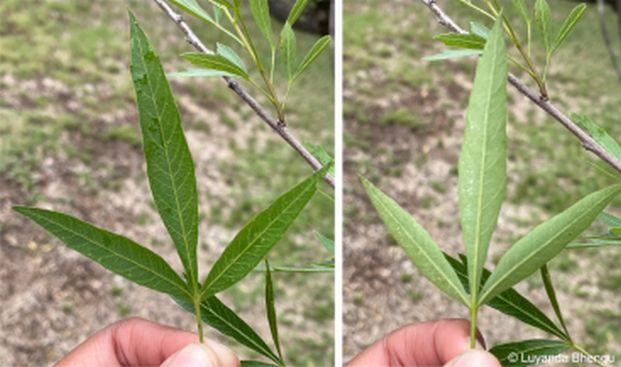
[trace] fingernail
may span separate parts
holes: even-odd
[[[445,365],[445,367],[470,367],[474,366],[481,367],[500,367],[500,365],[496,359],[492,355],[487,352],[476,350],[470,350],[466,352],[455,358]]]
[[[174,354],[165,361],[160,367],[214,367],[207,351],[204,347],[198,344],[190,344],[185,347]]]

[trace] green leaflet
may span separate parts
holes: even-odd
[[[330,164],[334,161],[333,157],[320,145],[317,145],[308,143],[305,144],[307,148],[316,159],[324,166]],[[335,167],[333,166],[328,172],[328,173],[333,176],[335,175]]]
[[[450,50],[445,50],[438,54],[433,55],[424,57],[423,60],[430,61],[437,61],[449,59],[460,58],[470,56],[478,56],[482,54],[482,50],[478,49],[448,49]]]
[[[617,141],[609,135],[607,131],[599,126],[587,116],[576,114],[571,114],[572,120],[583,130],[588,134],[609,153],[619,160],[621,160],[621,147]]]
[[[468,306],[467,296],[456,274],[438,246],[424,228],[418,224],[416,220],[392,199],[382,192],[366,179],[361,178],[362,183],[373,205],[384,222],[389,232],[397,242],[405,251],[424,276],[449,296],[463,303]]]
[[[277,355],[273,352],[262,338],[242,319],[232,310],[229,308],[216,297],[212,296],[202,301],[201,306],[201,318],[208,325],[252,350],[268,358],[277,363],[280,361]],[[183,308],[189,312],[194,314],[194,307],[191,300],[186,297],[178,298],[174,297],[175,301]]]
[[[485,282],[479,304],[483,304],[494,297],[535,272],[552,259],[580,234],[589,227],[601,212],[621,191],[621,185],[614,185],[591,194],[580,200],[569,208],[538,226],[512,246],[507,251],[502,257],[488,280]]]
[[[210,77],[235,76],[235,75],[227,72],[218,70],[210,69],[205,69],[191,68],[193,69],[188,69],[181,71],[170,73],[167,75],[170,77]]]
[[[197,264],[196,251],[198,235],[198,204],[194,164],[182,129],[180,117],[175,101],[158,56],[154,52],[146,36],[138,24],[134,16],[130,13],[131,35],[131,73],[134,84],[140,119],[144,151],[147,167],[147,174],[156,207],[174,243],[191,282],[197,282]]]
[[[546,0],[536,0],[535,5],[535,23],[537,26],[544,43],[546,51],[549,54],[551,51],[551,41],[552,33],[551,28],[552,24],[551,17],[551,11],[549,5]]]
[[[513,4],[518,10],[523,19],[526,24],[530,24],[532,22],[530,12],[526,4],[525,0],[513,0]]]
[[[216,49],[217,54],[222,56],[238,67],[242,70],[247,74],[247,69],[245,64],[239,55],[231,48],[225,44],[217,43],[217,47]]]
[[[598,217],[598,219],[602,220],[606,225],[613,227],[621,227],[621,218],[618,217],[612,214],[606,212],[602,212]]]
[[[296,60],[296,39],[295,34],[292,29],[291,25],[288,21],[283,27],[281,34],[281,43],[283,58],[285,65],[289,82],[292,83],[293,79],[294,71],[294,67]]]
[[[545,289],[558,321],[559,321],[566,335],[569,337],[569,332],[566,326],[566,324],[557,299],[551,276],[548,269],[547,264],[546,264],[541,267],[540,271]]]
[[[485,40],[487,40],[491,31],[491,30],[483,24],[475,21],[471,21],[473,22],[470,22],[471,33],[477,35]]]
[[[316,231],[316,235],[318,239],[327,251],[332,255],[334,255],[335,251],[335,245],[334,240],[328,238],[322,234]]]
[[[469,264],[468,271],[470,283],[471,302],[476,302],[482,269],[486,258],[491,237],[495,228],[506,189],[506,170],[507,142],[506,131],[507,103],[506,86],[508,73],[506,51],[501,18],[499,18],[492,29],[477,68],[475,79],[468,106],[466,126],[459,161],[459,201],[461,225]]]
[[[493,346],[490,351],[500,362],[503,367],[525,367],[535,364],[539,365],[541,363],[535,363],[538,358],[554,356],[570,349],[568,345],[561,341],[552,340],[534,339]]]
[[[250,9],[254,19],[258,27],[272,49],[275,47],[274,42],[272,35],[272,29],[270,13],[269,5],[268,0],[255,0],[249,2]]]
[[[486,39],[477,34],[473,33],[464,34],[458,33],[445,33],[434,36],[436,37],[433,38],[442,42],[447,46],[454,47],[469,49],[483,49],[486,43]]]
[[[505,314],[515,318],[527,324],[563,339],[569,338],[566,334],[536,306],[523,296],[512,288],[510,288],[489,301],[487,304],[491,307]],[[445,256],[457,274],[467,291],[469,287],[468,281],[467,266],[467,259],[461,255],[462,262],[446,254]],[[484,268],[482,274],[482,284],[490,276],[490,271]]]
[[[266,258],[265,263],[266,272],[265,270],[265,291],[266,313],[269,326],[273,341],[280,359],[282,360],[282,355],[280,343],[279,338],[277,318],[276,314],[275,305],[274,290],[270,268],[268,260]]]
[[[189,297],[189,292],[186,285],[179,276],[159,255],[129,239],[99,228],[66,214],[43,209],[20,206],[15,206],[14,210],[32,220],[62,241],[70,248],[97,262],[109,270],[143,286],[177,297]]]
[[[295,82],[311,64],[323,51],[331,42],[331,37],[328,35],[326,35],[317,40],[312,47],[305,56],[291,79],[291,83]]]
[[[313,196],[317,189],[317,184],[322,180],[330,166],[326,166],[281,196],[266,209],[258,214],[249,222],[242,229],[225,249],[211,269],[204,282],[201,292],[202,298],[215,294],[233,285],[247,275],[265,256],[274,245],[283,237],[287,230]]]
[[[199,52],[189,52],[182,54],[182,57],[194,65],[224,72],[241,77],[248,80],[249,76],[246,71],[226,57],[218,54],[216,55],[212,55]]]
[[[220,26],[218,18],[217,20],[218,13],[214,9],[214,14],[217,18],[212,17],[200,6],[196,0],[171,0],[171,2],[185,11],[202,20],[216,27],[222,31],[230,37],[235,40],[239,43],[241,43],[237,36],[232,33],[226,29]],[[218,2],[217,0],[214,1]]]
[[[296,0],[296,1],[291,10],[287,19],[287,23],[289,23],[292,27],[304,11],[306,7],[308,4],[309,0]]]
[[[210,1],[224,7],[231,9],[233,8],[233,5],[227,0],[208,0]]]
[[[580,4],[574,7],[568,16],[565,20],[555,39],[552,44],[550,53],[554,53],[564,41],[582,17],[587,7],[586,4]]]

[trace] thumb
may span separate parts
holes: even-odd
[[[488,352],[480,350],[468,350],[450,361],[443,367],[471,367],[475,366],[480,367],[501,367],[501,366],[497,359],[493,355]]]
[[[172,355],[167,359],[164,362],[160,367],[235,367],[239,366],[239,362],[237,358],[231,350],[219,344],[207,340],[205,344],[199,344],[195,343],[189,344]]]

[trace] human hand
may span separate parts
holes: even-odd
[[[131,318],[108,326],[86,340],[61,360],[55,367],[81,367],[85,366],[94,367],[148,366],[173,367],[239,367],[239,360],[230,349],[212,341],[205,341],[204,345],[198,344],[198,336],[192,333],[157,324],[143,319]]]
[[[478,335],[479,349],[470,350],[470,325],[467,320],[457,319],[442,320],[408,325],[397,330],[379,340],[358,355],[345,366],[348,367],[377,367],[381,366],[402,367],[502,367],[497,359],[492,355],[484,350],[482,337]]]

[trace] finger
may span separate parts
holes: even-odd
[[[485,351],[477,350],[470,350],[456,357],[447,364],[446,363],[445,367],[469,367],[473,366],[482,367],[501,367],[501,365],[497,359],[491,354]]]
[[[168,358],[160,367],[235,367],[239,366],[239,360],[231,353],[229,349],[217,343],[208,341],[204,344],[193,343],[189,344]]]
[[[143,319],[133,318],[113,324],[97,333],[80,345],[60,362],[56,367],[66,367],[87,365],[97,367],[117,367],[131,365],[141,365],[158,366],[168,358],[188,344],[197,342],[199,338],[195,334],[161,325]],[[225,363],[236,360],[234,355],[228,348],[221,346],[215,346],[214,342],[209,348]],[[233,363],[229,366],[237,366]],[[228,367],[226,363],[223,367]]]
[[[469,349],[469,332],[470,326],[468,320],[456,319],[443,320],[409,325],[397,330],[375,343],[351,361],[347,367],[380,366],[441,366]]]

